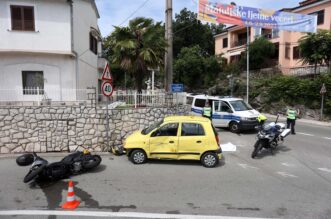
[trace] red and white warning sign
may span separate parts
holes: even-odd
[[[322,88],[321,86],[320,94],[323,95],[327,92],[325,84],[323,82]]]
[[[112,81],[112,77],[110,69],[108,62],[107,61],[103,72],[102,79],[102,80],[107,81]]]

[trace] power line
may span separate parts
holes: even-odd
[[[149,0],[146,0],[134,11],[121,23],[120,23],[119,27],[120,26],[123,24],[129,19],[142,8],[147,4]]]

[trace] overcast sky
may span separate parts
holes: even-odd
[[[102,35],[106,36],[113,31],[113,26],[123,26],[127,25],[128,21],[133,18],[141,16],[152,18],[157,21],[164,21],[165,14],[164,10],[165,6],[165,0],[95,0],[100,14],[99,25]],[[259,8],[273,9],[277,10],[282,8],[293,7],[298,5],[301,0],[235,0],[236,4],[242,6],[247,6]],[[173,0],[173,7],[174,11],[173,16],[185,7],[192,11],[197,12],[197,0]],[[229,3],[234,0],[219,0],[219,2],[225,3]],[[135,14],[134,12],[138,9],[139,9]],[[130,16],[133,12],[134,14]]]

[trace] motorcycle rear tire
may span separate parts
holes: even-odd
[[[255,143],[254,148],[254,149],[251,156],[253,159],[257,156],[258,152],[262,149],[263,146],[261,141],[259,141]]]
[[[99,155],[94,155],[92,156],[86,160],[84,161],[83,166],[84,169],[88,170],[92,169],[96,167],[101,163],[102,159]]]
[[[23,182],[26,183],[30,182],[32,180],[42,172],[45,166],[46,165],[43,165],[38,168],[33,170],[32,171],[31,169],[25,177],[24,176]]]

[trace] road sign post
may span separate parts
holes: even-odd
[[[172,93],[176,93],[176,114],[178,114],[178,94],[179,92],[183,92],[184,90],[184,85],[182,84],[171,84],[171,89]]]
[[[110,70],[109,64],[107,61],[103,72],[102,77],[103,82],[101,88],[103,95],[107,97],[108,101],[106,103],[106,139],[107,143],[108,151],[111,151],[110,141],[109,134],[109,111],[110,97],[112,96],[113,92],[113,88],[111,71]]]
[[[323,84],[320,91],[321,97],[321,111],[320,115],[321,113],[321,118],[319,119],[323,120],[324,103],[324,95],[325,95],[327,91],[326,92],[326,87],[324,83]]]

